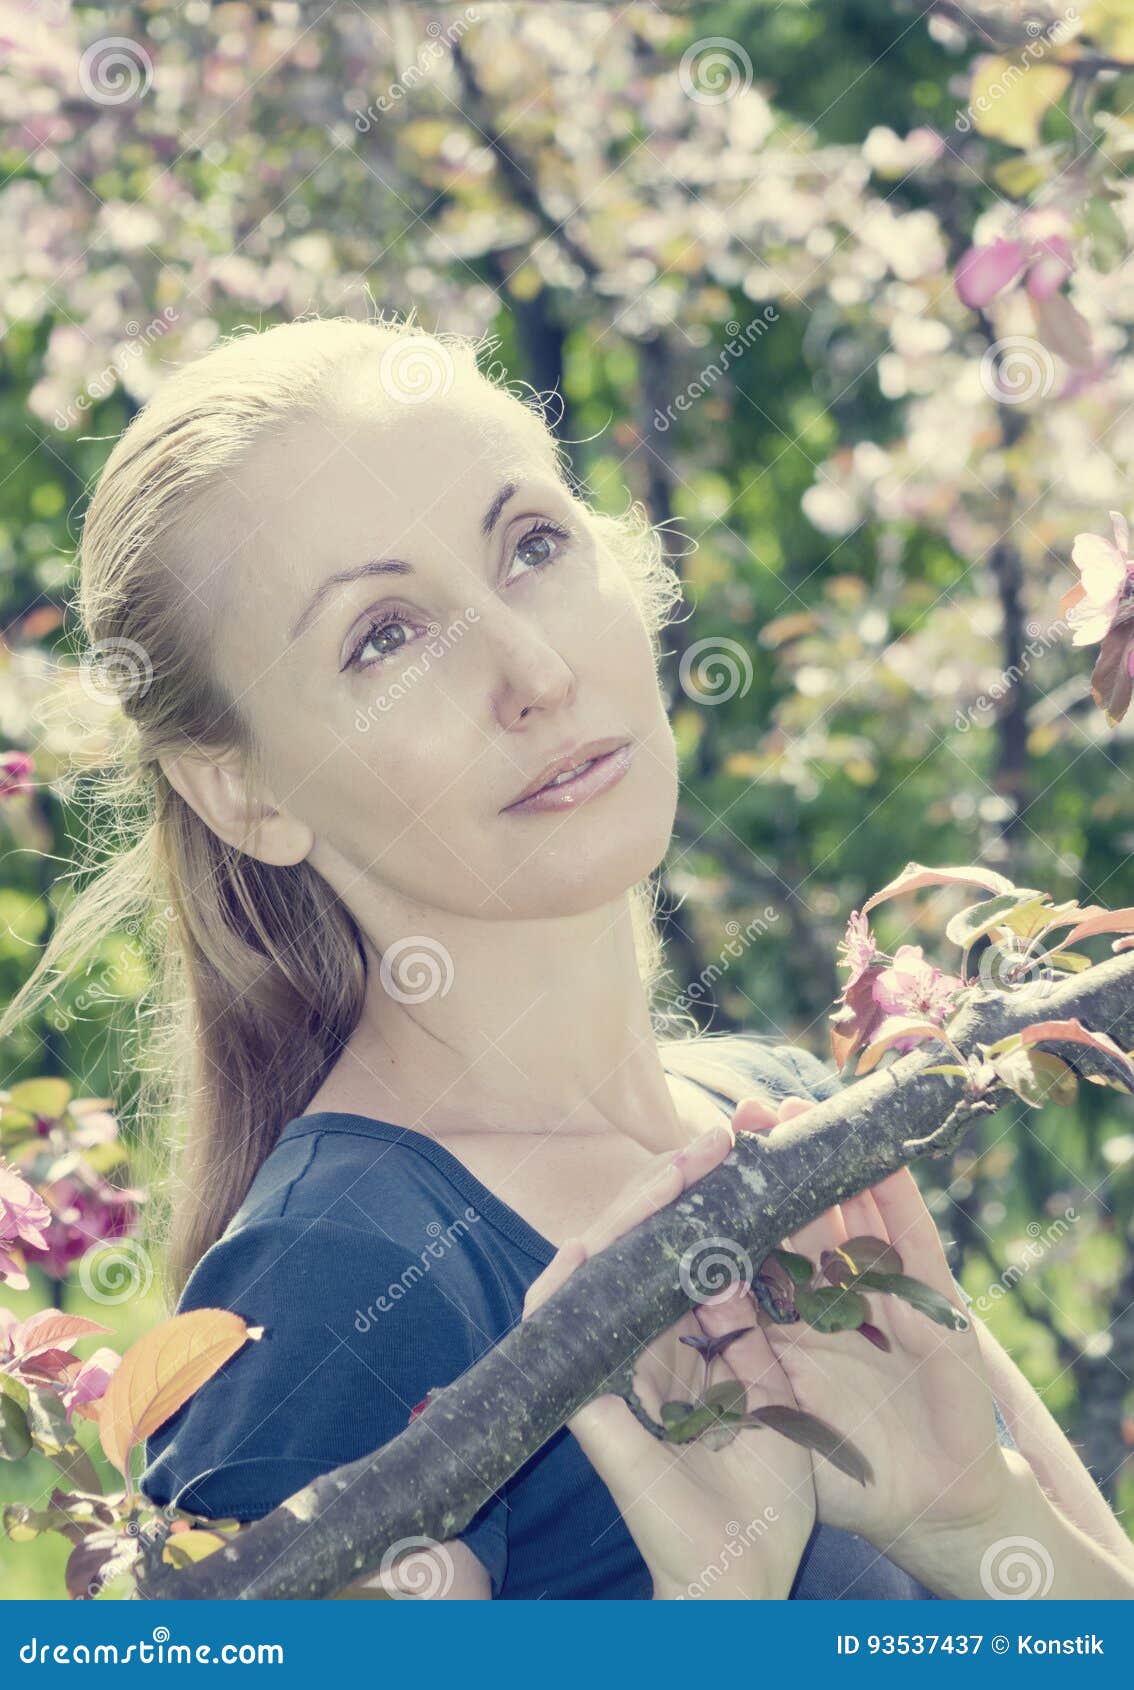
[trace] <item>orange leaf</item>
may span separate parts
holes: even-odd
[[[1066,948],[1081,939],[1109,932],[1134,933],[1134,906],[1113,910],[1092,911],[1088,915],[1088,919],[1075,927],[1061,943]]]
[[[108,1460],[124,1475],[130,1487],[129,1463],[132,1450],[166,1420],[250,1338],[260,1338],[263,1327],[250,1327],[239,1315],[224,1309],[202,1309],[173,1316],[142,1337],[125,1352],[100,1404],[99,1425],[102,1446]]]
[[[109,1332],[109,1328],[85,1317],[70,1315],[55,1310],[46,1310],[32,1316],[17,1329],[17,1352],[22,1360],[51,1349],[60,1348],[82,1337],[97,1333],[104,1334]]]
[[[1134,1060],[1108,1034],[1086,1029],[1077,1018],[1032,1023],[1015,1035],[1025,1047],[1048,1041],[1059,1041],[1084,1045],[1110,1056],[1125,1070],[1129,1077],[1128,1084],[1134,1084]]]
[[[934,869],[911,861],[901,874],[873,895],[862,907],[862,914],[866,915],[872,908],[896,895],[931,886],[964,885],[979,885],[994,894],[1004,894],[1014,890],[1011,882],[997,872],[978,865]]]
[[[942,1030],[939,1025],[916,1017],[894,1016],[884,1021],[866,1049],[859,1058],[856,1070],[856,1077],[872,1070],[886,1051],[895,1043],[904,1038],[942,1038]]]

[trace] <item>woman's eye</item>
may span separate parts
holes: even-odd
[[[560,545],[567,542],[570,536],[561,526],[549,522],[543,522],[529,530],[517,543],[512,557],[533,568],[539,568],[555,560]]]
[[[370,624],[348,659],[348,667],[367,668],[395,654],[408,643],[407,634],[412,625],[400,618],[395,617]],[[372,649],[374,654],[367,659],[366,653]]]

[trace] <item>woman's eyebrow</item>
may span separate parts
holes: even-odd
[[[414,573],[413,566],[403,561],[393,559],[371,560],[335,572],[323,581],[293,625],[288,640],[296,640],[307,630],[327,596],[334,588],[368,576],[388,574],[403,575]],[[508,482],[498,491],[483,518],[481,526],[483,536],[490,537],[505,506],[517,491],[516,483]]]

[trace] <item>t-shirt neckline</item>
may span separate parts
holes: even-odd
[[[377,1118],[341,1111],[317,1111],[293,1118],[281,1132],[279,1142],[310,1132],[348,1132],[362,1128],[370,1135],[391,1143],[403,1143],[437,1168],[461,1194],[469,1199],[477,1212],[546,1266],[557,1252],[557,1247],[482,1182],[445,1146],[412,1128],[399,1126]]]

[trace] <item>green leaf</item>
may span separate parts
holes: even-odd
[[[839,1247],[839,1252],[851,1261],[857,1274],[871,1270],[887,1272],[901,1272],[903,1264],[900,1254],[892,1244],[869,1235],[861,1235],[849,1239]]]
[[[25,1412],[12,1396],[0,1392],[0,1460],[22,1460],[33,1447]]]
[[[897,1296],[936,1322],[957,1331],[965,1330],[969,1323],[963,1314],[940,1293],[920,1280],[904,1274],[878,1273],[869,1271],[860,1276],[858,1283],[866,1288]]]
[[[815,1273],[814,1262],[799,1254],[778,1248],[770,1252],[770,1257],[782,1267],[795,1285],[810,1285]]]
[[[694,1411],[694,1403],[686,1401],[673,1400],[661,1403],[660,1416],[663,1424],[667,1425],[684,1419]]]
[[[10,1105],[15,1109],[28,1112],[36,1117],[54,1121],[64,1114],[73,1093],[69,1082],[59,1078],[46,1077],[22,1082],[11,1088],[9,1096]]]
[[[714,1384],[704,1395],[704,1404],[726,1413],[743,1415],[747,1410],[746,1388],[740,1380],[733,1378]]]
[[[1059,952],[1050,954],[1046,959],[1046,963],[1050,966],[1071,973],[1080,972],[1093,966],[1092,959],[1082,953],[1068,952]]]
[[[50,1456],[59,1454],[75,1441],[62,1401],[56,1392],[45,1386],[31,1386],[28,1393],[27,1421],[33,1441],[38,1449]]]
[[[1068,1106],[1075,1102],[1078,1094],[1078,1079],[1069,1065],[1053,1053],[1021,1048],[1000,1055],[992,1064],[997,1077],[1031,1107],[1039,1107],[1047,1103]]]
[[[947,939],[963,948],[967,948],[982,936],[1001,924],[1004,915],[1025,902],[1040,898],[1044,895],[1034,889],[1016,889],[966,907],[948,922],[945,933]]]
[[[721,1418],[716,1409],[687,1404],[669,1403],[662,1405],[661,1412],[666,1441],[681,1443],[696,1441],[705,1432],[721,1423]],[[684,1414],[666,1413],[676,1408],[686,1409]]]
[[[802,1319],[819,1331],[829,1333],[856,1329],[868,1316],[869,1310],[866,1301],[857,1291],[836,1287],[820,1287],[814,1290],[803,1289],[797,1290],[796,1305]]]
[[[874,1479],[873,1470],[865,1455],[827,1423],[799,1409],[778,1405],[768,1405],[745,1416],[745,1425],[763,1425],[781,1433],[792,1441],[822,1456],[858,1483],[864,1485]]]
[[[1109,199],[1097,196],[1088,200],[1085,212],[1085,224],[1090,243],[1092,262],[1095,268],[1104,274],[1116,269],[1126,256],[1126,236],[1122,223]]]

